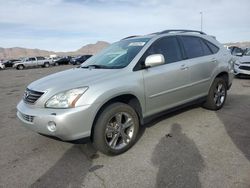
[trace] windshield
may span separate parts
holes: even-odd
[[[244,55],[246,56],[250,56],[250,49],[247,49]]]
[[[151,38],[139,38],[135,39],[132,39],[122,40],[113,44],[107,48],[103,51],[96,55],[95,55],[89,59],[80,66],[83,68],[87,68],[91,67],[96,68],[117,69],[126,67],[134,58],[140,51],[150,39]]]

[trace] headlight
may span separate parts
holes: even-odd
[[[75,105],[79,98],[85,93],[88,88],[89,87],[82,87],[84,88],[79,88],[73,89],[63,92],[57,94],[52,97],[46,102],[45,107],[50,108],[71,108],[75,107]]]
[[[240,64],[240,63],[237,59],[234,63],[234,65],[239,66]]]

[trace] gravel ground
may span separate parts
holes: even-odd
[[[142,129],[138,142],[127,152],[119,156],[109,157],[97,152],[90,144],[78,145],[56,141],[42,136],[24,128],[16,117],[16,105],[22,97],[24,90],[29,83],[48,74],[71,68],[71,65],[57,67],[30,69],[21,71],[13,70],[6,70],[0,71],[0,176],[0,187],[58,187],[62,188],[67,187],[146,187],[150,188],[155,187],[213,187],[242,188],[250,186],[250,79],[235,79],[230,91],[224,108],[216,112],[206,110],[200,107],[193,106],[164,116],[153,120]]]

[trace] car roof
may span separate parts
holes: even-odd
[[[202,31],[195,30],[179,29],[172,29],[168,30],[164,30],[159,32],[152,33],[145,35],[134,35],[126,37],[120,40],[125,40],[133,38],[151,38],[163,36],[168,35],[175,35],[188,34],[202,36],[200,35],[206,36],[207,34]]]
[[[166,36],[175,36],[179,35],[181,36],[185,35],[190,36],[195,36],[200,37],[207,40],[212,43],[219,47],[222,47],[220,43],[217,41],[215,36],[209,35],[208,35],[202,31],[195,30],[179,29],[172,29],[168,30],[164,30],[159,32],[152,33],[145,35],[135,35],[126,37],[120,40],[138,39],[143,38],[153,39],[157,40],[159,38]]]

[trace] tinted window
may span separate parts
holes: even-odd
[[[33,58],[29,58],[28,61],[35,61],[37,59]]]
[[[205,41],[208,46],[212,52],[214,54],[218,52],[219,50],[219,48],[213,44],[207,41]]]
[[[204,40],[200,40],[204,55],[209,55],[213,54],[209,47],[208,46],[205,42]]]
[[[147,56],[154,54],[161,54],[164,56],[165,60],[166,63],[170,63],[182,60],[182,56],[177,39],[175,38],[177,37],[166,37],[159,40],[152,44],[152,45],[147,52]]]
[[[190,58],[194,58],[203,56],[203,49],[199,38],[198,37],[184,36],[182,38],[184,48],[186,53],[189,59]]]
[[[37,57],[37,60],[45,60],[45,58],[43,57]]]

